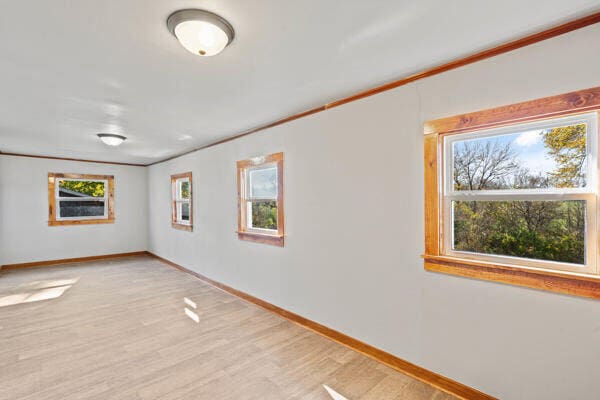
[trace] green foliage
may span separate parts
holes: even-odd
[[[584,264],[585,205],[584,201],[563,201],[454,201],[454,232],[455,250],[564,262]]]
[[[585,178],[583,166],[586,159],[586,124],[579,124],[551,129],[543,132],[544,143],[549,153],[554,159],[558,167],[554,171],[550,173],[552,179],[557,187],[580,187],[585,185]]]
[[[582,264],[585,260],[586,202],[581,200],[545,201],[457,201],[453,202],[454,212],[454,250]],[[455,153],[454,166],[454,185],[457,190],[507,189],[560,187],[567,188],[585,186],[586,136],[586,124],[580,124],[551,129],[541,132],[547,152],[554,160],[556,168],[546,176],[531,174],[529,170],[523,167],[511,147],[511,142],[502,146],[499,142],[475,143],[465,145]]]
[[[189,187],[189,183],[188,181],[184,181],[182,182],[181,183],[181,198],[186,199],[188,199],[190,195]]]
[[[269,229],[277,229],[277,201],[266,201],[264,202],[252,202],[252,227],[256,228]]]
[[[105,187],[104,182],[94,181],[87,181],[61,180],[58,187],[73,191],[93,197],[104,197],[105,193]]]

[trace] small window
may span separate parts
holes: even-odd
[[[237,162],[238,174],[239,211],[238,216],[238,235],[240,239],[253,241],[283,246],[284,240],[283,201],[283,153],[278,153],[269,156],[240,161]]]
[[[191,231],[193,227],[192,200],[192,172],[188,172],[171,176],[172,194],[172,225],[174,228]]]
[[[114,177],[106,175],[92,175],[48,173],[49,226],[60,225],[83,224],[114,223],[114,208],[113,204],[114,194]]]
[[[432,271],[519,285],[600,299],[600,265],[598,235],[600,206],[598,184],[598,112],[600,101],[586,101],[599,95],[600,88],[583,91],[426,122],[425,131],[425,268]]]

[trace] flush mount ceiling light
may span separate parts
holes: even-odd
[[[110,146],[117,146],[127,139],[125,136],[120,135],[116,134],[101,133],[96,135],[106,144]]]
[[[167,20],[167,26],[171,33],[176,37],[183,47],[194,54],[202,56],[212,56],[218,54],[228,45],[234,40],[234,31],[232,26],[223,18],[213,13],[204,10],[194,9],[186,9],[177,11],[170,15]]]

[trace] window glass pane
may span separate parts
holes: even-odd
[[[181,217],[180,215],[181,220],[185,221],[189,221],[190,219],[190,204],[188,203],[181,203]]]
[[[581,264],[585,263],[585,246],[586,200],[565,200],[561,201],[453,201],[453,250],[499,255]]]
[[[105,182],[101,181],[93,181],[71,180],[59,180],[59,197],[105,197]]]
[[[189,181],[185,180],[186,181],[180,181],[180,198],[185,199],[189,199],[190,197],[189,185]]]
[[[102,201],[59,201],[59,207],[60,217],[64,218],[67,217],[87,217],[91,216],[104,217],[105,203],[102,199]]]
[[[250,191],[249,196],[253,198],[277,198],[277,168],[275,166],[267,168],[250,170],[248,173]]]
[[[452,143],[453,165],[452,179],[455,190],[530,189],[535,188],[580,188],[586,186],[587,125],[582,123],[546,129],[530,130],[500,135],[456,141]]]
[[[254,228],[277,230],[277,201],[267,201],[265,202],[250,202],[251,208],[250,218],[248,219],[249,227]]]

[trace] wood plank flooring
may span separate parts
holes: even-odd
[[[186,399],[236,400],[255,399],[333,399],[323,385],[328,386],[349,400],[401,399],[410,400],[448,400],[452,397],[275,315],[212,287],[151,257],[129,257],[118,259],[0,272],[0,400],[155,399],[173,400]]]

